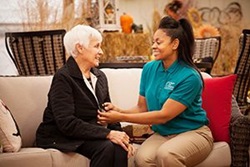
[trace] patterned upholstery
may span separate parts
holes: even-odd
[[[215,37],[199,38],[197,38],[195,40],[195,52],[193,56],[193,59],[198,68],[202,69],[201,70],[206,72],[210,74],[214,64],[219,54],[221,42],[221,37],[219,36]]]
[[[234,95],[243,114],[247,114],[246,111],[249,111],[250,104],[247,101],[247,96],[248,92],[250,89],[250,30],[244,29],[240,37],[239,42],[238,58],[236,66],[234,73],[237,74],[237,78],[234,89]]]
[[[19,75],[45,75],[54,74],[56,70],[64,64],[66,60],[65,54],[65,50],[63,44],[63,38],[66,32],[67,31],[61,29],[61,30],[34,31],[26,32],[5,32],[5,42],[7,50],[18,71]]]
[[[236,100],[234,96],[232,96],[232,109],[230,125],[230,143],[232,162],[231,167],[248,167],[249,165],[249,153],[250,133],[250,117],[247,116],[242,114]]]

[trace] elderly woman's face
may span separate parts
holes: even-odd
[[[93,40],[90,40],[89,46],[86,48],[85,48],[83,53],[85,61],[84,59],[84,61],[89,63],[91,67],[95,67],[99,66],[100,57],[103,55],[103,52],[101,48],[101,42],[96,39],[91,39]]]

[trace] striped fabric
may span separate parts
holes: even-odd
[[[5,41],[7,50],[19,73],[19,75],[45,75],[54,74],[56,70],[60,68],[64,64],[66,60],[65,54],[65,50],[63,44],[63,37],[67,31],[60,29],[62,30],[35,31],[27,32],[9,32],[5,33]]]
[[[245,113],[247,109],[250,110],[250,105],[247,101],[247,96],[248,92],[250,89],[250,29],[244,29],[240,37],[239,42],[238,58],[236,66],[234,73],[237,74],[237,78],[234,89],[234,94],[238,103],[239,107],[240,107],[243,114],[248,114],[246,113]]]
[[[217,37],[198,38],[195,39],[195,51],[193,57],[194,62],[196,63],[205,62],[210,64],[208,65],[206,64],[205,63],[203,68],[202,65],[199,65],[202,67],[197,67],[199,68],[203,71],[210,73],[217,58],[219,54],[221,42],[221,37],[219,36],[215,36]]]

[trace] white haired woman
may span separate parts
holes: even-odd
[[[99,64],[99,60],[103,53],[101,47],[102,37],[99,31],[87,25],[77,25],[65,34],[64,41],[65,49],[70,56],[64,66],[55,73],[48,96],[48,103],[44,113],[43,121],[38,128],[36,135],[36,145],[43,148],[55,148],[65,152],[77,152],[91,159],[90,164],[91,167],[127,167],[127,158],[133,154],[133,148],[129,143],[129,138],[127,134],[122,131],[120,123],[110,124],[105,125],[97,123],[97,111],[100,110],[103,103],[108,101],[110,102],[107,79],[103,72],[96,68]]]

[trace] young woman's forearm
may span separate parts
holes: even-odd
[[[165,112],[159,111],[155,111],[153,112],[148,112],[140,113],[128,114],[126,113],[122,114],[121,118],[121,122],[128,122],[142,124],[149,124],[147,125],[156,124],[161,124],[166,122],[171,119],[163,113]]]
[[[119,109],[120,111],[118,112],[125,113],[139,113],[146,112],[148,111],[145,97],[144,97],[140,95],[138,99],[138,102],[136,106],[129,109]]]
[[[137,106],[134,107],[129,109],[119,109],[118,111],[122,113],[130,114],[139,113],[146,112],[148,111],[144,109]]]

